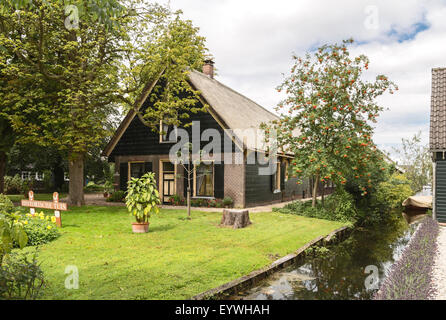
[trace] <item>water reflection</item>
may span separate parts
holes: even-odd
[[[372,229],[361,229],[354,231],[348,239],[339,244],[331,246],[329,253],[321,257],[309,257],[304,264],[296,265],[279,272],[262,282],[259,286],[231,298],[234,299],[263,300],[289,300],[306,299],[311,300],[316,299],[320,300],[343,299],[370,299],[377,290],[367,290],[364,283],[367,276],[364,272],[365,266],[374,265],[378,267],[380,277],[382,281],[389,271],[392,264],[400,257],[414,230],[414,226],[409,227],[405,221],[400,218],[393,223]]]

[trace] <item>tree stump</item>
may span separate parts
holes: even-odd
[[[244,228],[251,224],[251,222],[249,218],[249,211],[247,210],[242,210],[224,209],[222,218],[221,223],[222,226],[232,226],[234,230],[235,229]]]

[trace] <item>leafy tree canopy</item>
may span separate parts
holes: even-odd
[[[369,68],[369,59],[364,55],[351,57],[348,47],[354,40],[346,40],[341,44],[325,45],[302,58],[293,56],[294,64],[289,75],[277,89],[280,93],[283,89],[287,96],[277,107],[276,111],[281,112],[280,120],[274,122],[267,130],[267,138],[276,133],[278,145],[283,152],[295,154],[290,167],[293,176],[299,178],[314,176],[319,181],[325,182],[329,180],[341,185],[347,184],[347,177],[353,173],[353,179],[356,179],[363,194],[367,194],[367,188],[372,185],[372,169],[382,163],[383,158],[372,141],[373,125],[383,108],[377,104],[376,98],[387,91],[392,93],[399,88],[384,75],[378,75],[373,82],[364,81],[361,74]]]

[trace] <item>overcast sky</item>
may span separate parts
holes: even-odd
[[[373,77],[379,73],[388,75],[401,89],[395,94],[386,96],[380,99],[381,104],[389,109],[383,113],[376,128],[374,140],[383,150],[390,150],[391,146],[399,144],[402,138],[408,138],[421,130],[423,142],[428,144],[431,80],[431,69],[435,67],[446,67],[446,0],[395,0],[375,1],[343,0],[171,0],[171,8],[183,10],[185,18],[191,19],[206,39],[210,53],[214,56],[218,74],[216,79],[245,95],[272,111],[281,98],[274,88],[282,82],[283,73],[289,74],[292,53],[301,55],[325,43],[334,43],[353,37],[357,43],[351,50],[354,55],[365,54],[372,60],[366,77]]]

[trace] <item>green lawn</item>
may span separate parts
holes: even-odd
[[[34,196],[35,200],[44,201],[52,201],[53,199],[53,194],[51,193],[44,193],[42,194],[35,194]],[[25,199],[25,196],[23,195],[7,195],[9,199],[13,202],[19,202],[23,199]],[[67,196],[67,194],[63,194],[63,193],[59,195],[60,200],[61,199]]]
[[[81,207],[62,214],[63,227],[61,238],[41,247],[39,258],[48,282],[48,287],[45,292],[44,299],[187,299],[201,292],[220,285],[269,264],[276,259],[292,252],[311,240],[342,226],[341,223],[276,213],[254,213],[250,215],[253,224],[247,228],[236,230],[218,227],[222,213],[192,212],[192,220],[185,220],[186,213],[181,210],[162,210],[159,215],[152,217],[148,234],[132,234],[131,229],[132,219],[123,207]],[[67,265],[74,265],[78,267],[80,288],[76,290],[67,290],[64,286],[66,276],[64,272]]]

